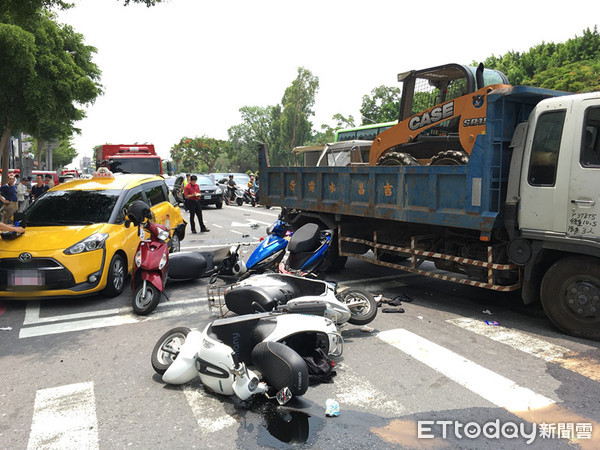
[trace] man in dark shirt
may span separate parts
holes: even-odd
[[[17,191],[17,187],[15,184],[15,175],[9,172],[8,178],[8,182],[0,187],[1,196],[0,200],[1,200],[3,204],[2,217],[2,222],[6,224],[12,222],[12,217],[14,213],[18,210]]]
[[[199,185],[196,183],[197,179],[197,175],[191,175],[189,184],[187,184],[184,190],[184,197],[188,202],[190,217],[190,222],[192,233],[195,234],[196,232],[195,216],[197,216],[201,230],[201,232],[206,232],[210,231],[205,225],[203,221],[201,203],[200,205],[201,194]]]
[[[49,189],[47,185],[44,184],[44,180],[42,176],[43,175],[37,175],[36,178],[36,184],[32,186],[31,191],[31,195],[32,201],[34,201],[42,195]]]

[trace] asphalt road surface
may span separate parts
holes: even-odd
[[[132,314],[130,288],[114,300],[98,296],[74,300],[0,301],[0,449],[95,449],[286,448],[291,445],[309,448],[504,448],[600,448],[600,343],[565,336],[552,326],[539,306],[524,307],[516,294],[503,294],[426,278],[350,259],[345,269],[329,277],[342,284],[366,289],[386,302],[404,294],[410,299],[397,306],[382,305],[398,312],[380,313],[367,329],[347,324],[341,331],[345,340],[344,353],[337,361],[335,382],[311,387],[306,395],[281,408],[262,398],[248,404],[206,392],[198,380],[180,387],[166,386],[151,368],[150,355],[157,338],[174,326],[202,327],[210,321],[206,299],[207,279],[169,284],[170,302],[164,302],[147,318]],[[279,211],[245,206],[203,210],[210,233],[188,235],[182,243],[183,250],[205,249],[240,243],[246,259]],[[340,405],[339,417],[325,417],[326,399],[335,399]]]

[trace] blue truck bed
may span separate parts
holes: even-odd
[[[489,236],[492,229],[502,226],[502,209],[505,198],[511,152],[509,146],[516,125],[526,120],[533,107],[542,99],[563,94],[556,91],[520,86],[497,90],[490,93],[487,98],[486,134],[477,136],[468,164],[464,166],[356,166],[334,167],[269,167],[262,148],[260,162],[260,195],[262,203],[288,208],[347,216],[355,216],[478,230],[485,236]]]

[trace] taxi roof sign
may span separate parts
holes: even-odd
[[[92,173],[93,178],[114,178],[114,174],[106,167],[100,167],[95,171]]]

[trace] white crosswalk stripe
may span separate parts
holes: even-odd
[[[389,352],[400,351],[411,358],[414,365],[403,370],[421,371],[416,365],[425,365],[437,375],[450,380],[480,397],[494,407],[501,408],[530,423],[557,422],[591,424],[597,431],[600,427],[596,422],[563,407],[562,402],[549,387],[532,379],[530,387],[528,379],[520,384],[510,379],[511,370],[505,370],[502,375],[466,357],[469,351],[477,352],[476,348],[466,348],[463,355],[435,343],[436,336],[426,338],[403,328],[378,331],[376,338],[365,341],[371,348],[382,342],[390,346]],[[36,395],[28,449],[97,449],[102,446],[98,438],[102,423],[96,416],[94,382],[81,383],[39,390]],[[316,397],[330,396],[339,402],[342,411],[357,410],[388,419],[394,419],[410,428],[412,422],[402,419],[416,413],[435,409],[434,405],[419,405],[419,411],[412,411],[398,398],[391,397],[389,387],[378,385],[378,378],[357,371],[347,359],[338,364],[338,374],[332,385],[319,385]],[[205,443],[207,448],[217,442],[224,448],[234,446],[238,430],[241,425],[236,409],[230,401],[223,401],[219,396],[206,393],[198,379],[170,392],[176,406],[178,393],[184,397],[187,410],[178,412],[193,418],[203,436],[212,436],[213,444]],[[449,328],[456,327],[484,336],[490,342],[480,341],[481,346],[508,345],[523,352],[528,357],[554,362],[573,354],[569,349],[517,330],[489,326],[468,318],[446,319]],[[583,442],[570,440],[585,448],[595,448],[600,436],[594,435],[593,439]],[[310,400],[312,387],[305,396]],[[153,387],[146,392],[152,397]],[[347,346],[345,351],[352,351],[352,346]]]
[[[71,449],[75,450],[84,449],[98,449],[98,427],[96,412],[93,381],[40,390],[37,391],[34,408],[34,413],[27,450],[52,449]]]

